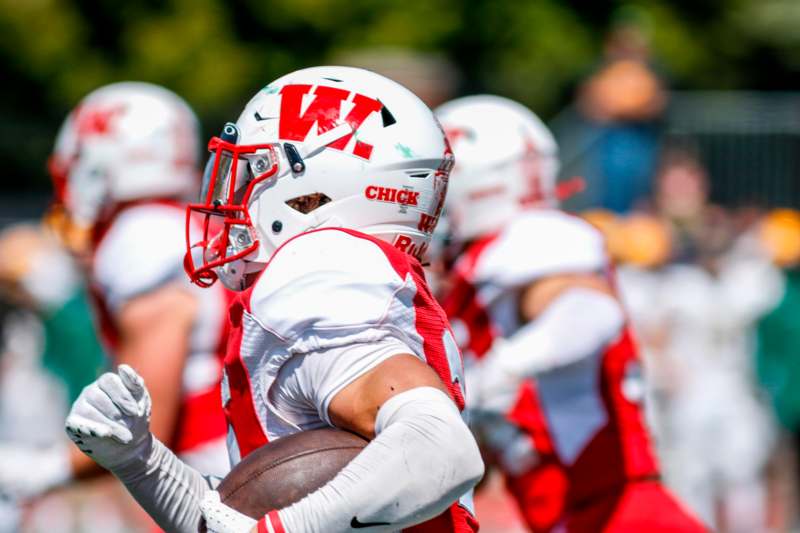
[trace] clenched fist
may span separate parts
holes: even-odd
[[[149,427],[151,411],[151,400],[142,378],[128,365],[120,365],[116,373],[106,373],[84,389],[73,405],[66,422],[66,431],[72,441],[85,453],[91,457],[100,465],[112,471],[117,467],[124,465],[134,458],[144,456],[153,442]]]

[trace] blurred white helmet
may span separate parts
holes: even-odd
[[[66,209],[74,222],[83,226],[91,226],[121,203],[144,199],[184,197],[197,190],[198,176],[197,172],[199,129],[197,119],[188,105],[177,95],[162,87],[142,82],[123,82],[104,86],[87,95],[69,115],[59,131],[50,161],[50,170],[56,190],[56,198]]]
[[[200,202],[189,207],[204,216],[204,235],[190,237],[191,226],[187,226],[187,272],[194,282],[207,286],[219,277],[228,288],[242,290],[255,272],[261,271],[273,252],[284,242],[305,231],[322,227],[344,227],[373,235],[418,258],[423,258],[442,207],[453,158],[443,132],[430,109],[415,95],[397,83],[375,73],[361,69],[329,66],[304,69],[284,76],[257,92],[235,124],[228,123],[220,136],[210,139],[211,156],[204,175]]]
[[[448,137],[456,159],[446,205],[454,241],[464,242],[498,230],[522,209],[532,206],[557,206],[556,181],[559,168],[557,143],[551,132],[535,114],[517,102],[497,96],[479,95],[456,99],[437,108],[436,113]]]

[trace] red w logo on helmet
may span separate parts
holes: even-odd
[[[341,124],[340,116],[342,103],[352,95],[352,108],[343,120],[352,127],[352,132],[329,144],[329,148],[344,151],[354,134],[370,114],[381,110],[382,104],[377,100],[342,89],[324,86],[317,86],[313,93],[313,99],[302,113],[303,97],[311,94],[311,85],[300,84],[284,86],[281,90],[281,106],[279,128],[279,138],[291,141],[304,141],[315,123],[317,124],[317,134],[322,134]],[[369,161],[373,146],[357,139],[351,153]]]
[[[110,107],[92,106],[79,107],[76,111],[76,127],[78,136],[82,138],[86,136],[95,135],[105,135],[111,132],[112,128],[112,121],[117,117],[123,114],[125,110],[125,106],[121,104]]]

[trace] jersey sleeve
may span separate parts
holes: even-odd
[[[275,386],[270,392],[271,403],[279,406],[284,402],[300,401],[313,407],[316,415],[327,424],[333,426],[328,413],[329,406],[336,394],[358,378],[393,356],[400,354],[413,354],[413,349],[395,336],[391,335],[376,342],[367,343],[361,342],[294,356],[282,366]]]
[[[400,277],[380,247],[370,240],[359,238],[339,230],[322,230],[305,234],[290,241],[275,254],[253,289],[250,300],[251,313],[261,326],[281,339],[290,354],[301,354],[361,343],[375,343],[392,336],[414,349],[414,353],[422,354],[422,339],[414,328],[415,316],[414,300],[417,289],[412,276]]]
[[[184,249],[184,218],[179,210],[168,206],[141,206],[122,213],[101,242],[95,254],[93,265],[93,280],[111,310],[117,310],[132,298],[155,290],[184,276],[182,265]]]
[[[602,234],[590,224],[578,218],[559,211],[533,211],[519,218],[509,226],[483,251],[474,268],[474,281],[478,283],[489,283],[506,288],[521,286],[551,275],[560,274],[600,272],[608,267],[610,261]]]

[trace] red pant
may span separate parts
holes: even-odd
[[[515,478],[507,477],[507,487],[516,501],[530,531],[534,533],[556,532],[561,533],[658,533],[662,532],[699,533],[709,531],[657,481],[644,481],[630,482],[619,489],[611,491],[584,504],[568,509],[565,505],[568,483],[561,469],[554,465],[537,468],[536,475],[525,475]]]
[[[554,531],[561,531],[571,533],[637,533],[641,532],[656,533],[678,532],[683,533],[702,533],[709,531],[693,516],[657,481],[631,482],[621,490],[604,498],[600,498],[585,507],[567,512]]]

